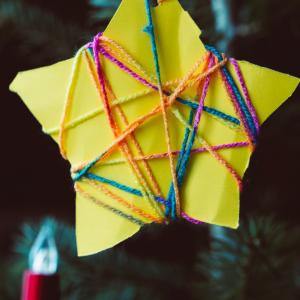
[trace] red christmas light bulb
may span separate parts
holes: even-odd
[[[58,262],[58,254],[53,233],[51,222],[46,222],[42,227],[33,245],[29,254],[29,270],[25,271],[23,279],[22,300],[59,300],[60,298],[59,277],[57,272]]]

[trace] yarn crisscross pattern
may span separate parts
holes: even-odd
[[[75,185],[75,190],[85,198],[105,209],[140,226],[149,223],[167,223],[170,219],[183,218],[195,224],[201,224],[200,220],[194,219],[182,211],[181,189],[188,174],[188,168],[192,155],[208,152],[221,166],[225,168],[234,179],[239,188],[242,189],[242,179],[235,169],[220,155],[219,150],[246,147],[253,151],[259,130],[259,123],[257,115],[253,106],[238,62],[234,59],[228,59],[212,47],[206,46],[207,52],[197,61],[183,78],[167,82],[162,82],[152,14],[149,0],[145,0],[145,6],[148,23],[144,30],[149,35],[155,68],[155,74],[150,74],[118,43],[100,33],[95,36],[92,42],[82,47],[77,53],[74,59],[73,67],[61,121],[59,128],[51,130],[47,133],[59,133],[59,145],[62,156],[67,159],[66,139],[68,130],[75,127],[99,114],[104,113],[113,134],[114,138],[110,145],[95,158],[72,168],[72,175]],[[88,70],[103,106],[76,119],[69,121],[81,64],[84,57],[87,62]],[[150,119],[158,116],[162,116],[164,127],[164,136],[168,152],[145,155],[141,146],[135,135],[136,131]],[[206,139],[199,134],[199,126],[203,113],[207,114],[232,130],[241,132],[246,137],[244,141],[226,144],[210,145]],[[103,67],[102,59],[108,60],[129,76],[145,87],[144,91],[117,99]],[[213,74],[221,78],[235,112],[236,116],[232,116],[216,109],[205,105],[206,100]],[[112,165],[126,162],[138,185],[137,189],[117,181],[100,176],[93,173],[93,168],[100,165]],[[159,95],[160,103],[146,114],[138,118],[130,123],[121,105],[139,97],[153,94]],[[164,196],[160,185],[151,168],[149,162],[158,159],[168,159],[170,167],[171,181],[168,194]],[[169,114],[173,114],[186,130],[180,149],[173,150],[171,143]],[[151,204],[151,212],[146,211],[115,192],[116,189],[127,193],[129,198],[132,195],[143,198]],[[119,205],[115,206],[94,196],[81,187],[80,182],[84,182],[94,189],[100,192]],[[197,92],[197,99],[185,99],[182,95],[188,88],[195,88]],[[240,87],[236,84],[227,67],[231,63],[237,75]],[[187,120],[177,106],[182,105],[189,108],[190,116]],[[116,151],[120,151],[123,158],[113,160],[110,156]],[[197,140],[202,146],[198,148],[193,147]],[[129,145],[129,141],[135,148],[135,154]],[[120,119],[124,129],[119,125]]]

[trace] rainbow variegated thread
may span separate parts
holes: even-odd
[[[106,83],[99,58],[98,52],[99,42],[99,36],[97,36],[94,41],[93,47],[94,53],[94,58],[96,62],[97,70],[97,75],[101,88],[98,87],[96,77],[93,70],[91,63],[88,64],[93,78],[95,82],[96,86],[100,93],[100,98],[103,99],[104,105],[110,126],[112,129],[115,137],[117,137],[120,131],[115,121],[114,121],[112,112],[108,98]],[[147,182],[139,168],[137,164],[134,160],[131,152],[126,142],[119,145],[121,149],[128,161],[128,163],[137,179],[140,187],[144,193],[145,197],[149,200],[155,205],[153,207],[162,217],[163,213],[159,206],[155,202],[155,198],[148,185]],[[156,193],[160,195],[161,193],[157,183],[149,168],[146,163],[146,170],[148,170],[148,174],[156,190]],[[127,126],[128,124],[127,120],[120,106],[116,106],[116,110]],[[131,133],[130,138],[134,141],[135,145],[139,152],[139,154],[142,154],[141,149],[139,145],[133,135]],[[87,57],[87,58],[89,62],[89,57]],[[108,90],[112,93],[110,89]]]
[[[149,34],[154,63],[155,66],[156,76],[158,86],[158,90],[160,99],[161,110],[164,124],[165,138],[166,144],[167,146],[170,169],[172,177],[172,185],[174,192],[174,200],[172,200],[172,217],[175,218],[175,210],[178,218],[179,216],[180,218],[181,210],[180,195],[177,176],[175,169],[175,165],[174,158],[172,154],[172,149],[171,142],[169,125],[167,113],[165,105],[166,98],[163,89],[159,62],[158,53],[155,36],[151,8],[150,4],[150,0],[145,0],[146,14],[148,19],[148,23],[144,29],[145,32]],[[161,2],[158,3],[161,4]]]
[[[184,77],[166,83],[162,83],[152,12],[149,0],[144,0],[148,23],[144,30],[149,36],[149,41],[152,50],[155,75],[149,73],[120,45],[115,41],[106,37],[101,33],[97,34],[92,42],[81,48],[75,56],[62,116],[59,128],[54,128],[48,131],[49,134],[58,134],[59,145],[62,156],[67,159],[69,151],[66,147],[67,131],[104,113],[114,138],[110,145],[92,160],[84,162],[72,168],[72,177],[74,181],[76,191],[83,197],[121,217],[140,226],[149,223],[168,223],[169,219],[183,218],[194,224],[201,224],[202,222],[191,217],[182,210],[182,198],[181,189],[189,174],[189,167],[193,155],[207,152],[226,169],[241,190],[243,181],[232,165],[219,154],[218,150],[246,147],[253,151],[259,130],[259,121],[251,100],[242,72],[237,61],[233,59],[229,60],[237,76],[239,87],[234,80],[226,66],[228,60],[214,48],[207,46],[207,53],[197,60],[188,73]],[[87,113],[70,121],[70,117],[83,58],[87,61],[88,71],[94,84],[103,107]],[[145,155],[135,133],[142,125],[157,116],[162,116],[164,127],[164,137],[168,152],[149,154]],[[210,145],[207,141],[199,132],[199,127],[204,113],[230,129],[244,134],[246,141],[217,145]],[[106,59],[122,71],[145,87],[143,91],[117,99],[102,64],[102,59]],[[213,74],[220,77],[236,115],[233,116],[211,107],[205,105]],[[160,103],[147,113],[129,123],[121,104],[152,94],[159,94]],[[127,163],[130,171],[134,176],[137,188],[116,181],[93,173],[93,168],[100,165],[107,166]],[[151,168],[150,161],[168,158],[171,178],[168,195],[163,195],[160,185]],[[186,128],[180,151],[172,149],[170,131],[171,122],[168,117],[170,113]],[[192,87],[198,91],[195,99],[185,99],[182,95],[185,90]],[[186,120],[176,103],[190,109],[189,119]],[[92,188],[96,195],[100,193],[106,200],[102,200],[85,190],[85,186]],[[119,149],[123,157],[119,159],[111,159],[112,154]],[[150,208],[146,209],[140,206],[141,201],[149,202]],[[195,141],[199,142],[202,147],[195,148]],[[134,198],[129,201],[123,193]],[[159,6],[164,1],[158,1]],[[175,166],[175,157],[178,161]]]

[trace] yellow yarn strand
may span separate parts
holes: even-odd
[[[74,60],[71,73],[72,74],[70,80],[64,105],[62,116],[60,123],[59,136],[59,144],[60,152],[63,157],[63,158],[67,159],[67,156],[65,144],[65,124],[69,116],[73,102],[79,75],[79,71],[81,63],[82,57],[82,53],[85,47],[83,47],[79,49],[79,50],[76,54]]]

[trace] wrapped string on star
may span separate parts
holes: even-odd
[[[90,161],[84,162],[72,169],[72,175],[77,192],[94,203],[140,226],[152,222],[160,223],[167,222],[169,218],[184,218],[188,221],[198,225],[201,221],[192,218],[182,211],[180,191],[186,177],[191,155],[207,152],[223,166],[235,180],[239,188],[242,189],[242,179],[234,169],[217,151],[224,149],[232,149],[242,147],[248,147],[253,150],[259,128],[258,119],[237,61],[230,59],[238,78],[242,94],[226,66],[228,60],[215,49],[207,46],[207,53],[194,63],[191,69],[183,78],[164,83],[161,79],[155,32],[149,0],[145,0],[145,5],[148,22],[145,31],[149,34],[156,74],[150,74],[118,43],[106,37],[101,33],[96,36],[93,41],[80,49],[75,57],[70,81],[59,129],[55,128],[50,130],[51,134],[59,134],[59,144],[62,155],[67,159],[66,139],[68,130],[77,126],[93,118],[101,113],[105,113],[109,125],[115,138],[110,145],[96,157]],[[76,119],[71,121],[69,119],[78,80],[79,68],[82,62],[82,56],[87,60],[89,72],[94,83],[103,106]],[[134,133],[145,123],[157,115],[161,115],[163,119],[167,152],[145,155]],[[203,112],[216,119],[229,128],[244,133],[246,141],[211,146],[199,132],[199,126]],[[118,99],[115,96],[110,84],[105,75],[105,71],[100,60],[102,56],[145,87],[144,91]],[[219,74],[236,113],[237,117],[229,115],[216,109],[205,105],[212,74]],[[126,162],[135,178],[139,188],[133,188],[111,179],[96,175],[91,170],[97,165],[112,165]],[[160,98],[160,104],[144,115],[129,123],[122,108],[122,104],[156,92]],[[172,180],[170,184],[169,193],[166,197],[162,194],[160,185],[149,165],[150,160],[168,158]],[[172,113],[185,129],[181,150],[172,150],[169,128],[168,113]],[[142,209],[110,189],[110,187],[144,199],[151,204],[151,213]],[[81,184],[86,184],[95,189],[101,191],[104,196],[112,200],[104,202],[88,193]],[[197,99],[193,100],[182,97],[182,92],[191,87],[197,88]],[[178,108],[174,106],[175,102],[190,108],[190,117],[187,121]],[[109,158],[119,148],[124,159],[114,160]],[[117,113],[125,126],[122,131],[115,118],[113,112]],[[137,155],[132,152],[129,146],[129,140],[134,145]],[[194,148],[195,139],[201,144],[201,148]],[[142,163],[147,173],[143,173],[138,162]],[[174,157],[178,157],[176,167]],[[112,203],[118,203],[117,207]],[[118,207],[123,207],[124,211]]]

